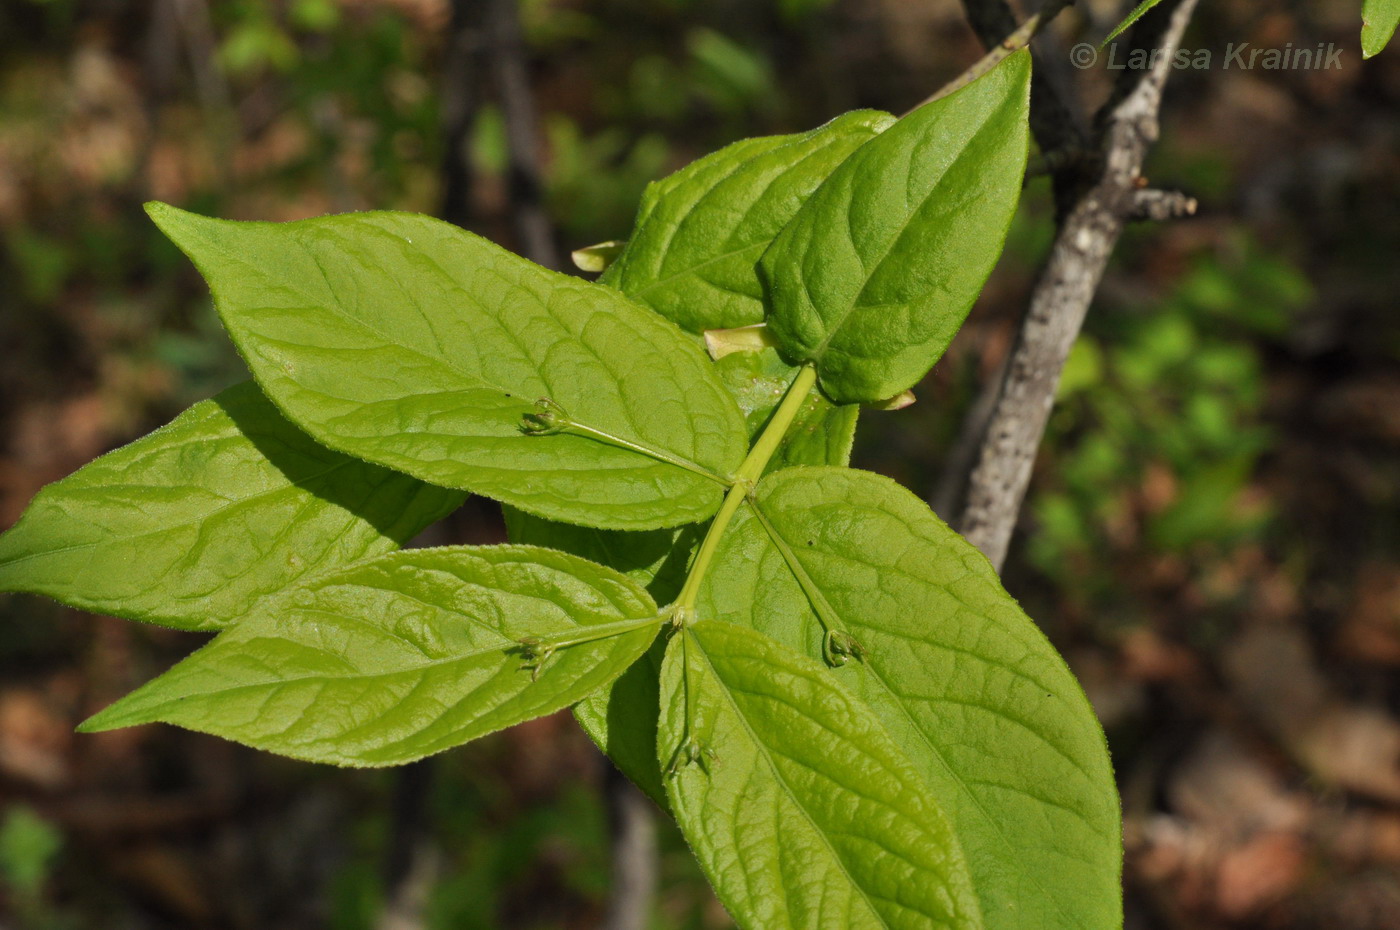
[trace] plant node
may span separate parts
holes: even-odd
[[[544,665],[556,650],[558,644],[533,636],[526,636],[517,640],[523,660],[520,670],[531,670],[531,681],[538,681]]]
[[[685,765],[696,764],[704,771],[708,773],[710,769],[709,762],[717,762],[719,757],[716,751],[691,738],[678,746],[666,771],[667,777],[674,777]]]
[[[536,409],[522,416],[521,431],[528,435],[551,435],[561,432],[571,424],[566,411],[549,397],[536,400]]]
[[[840,667],[846,665],[852,657],[864,662],[866,654],[864,647],[847,632],[836,630],[830,630],[825,635],[823,645],[823,654],[827,663],[833,667]]]

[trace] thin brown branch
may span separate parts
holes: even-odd
[[[1078,150],[1085,147],[1086,135],[1079,117],[1066,100],[1063,91],[1049,78],[1053,71],[1033,48],[1031,128],[1041,152],[1045,154]],[[993,53],[1008,36],[1015,34],[1020,28],[1012,9],[1005,0],[962,0],[969,23],[986,49]],[[1066,7],[1055,0],[1048,0],[1039,15],[1041,22],[1047,23],[1053,20],[1050,7]],[[1061,10],[1057,8],[1053,12],[1056,16]]]
[[[469,146],[470,133],[483,101],[482,86],[484,82],[486,40],[483,7],[474,0],[453,0],[450,25],[442,62],[440,121],[443,149],[439,214],[441,218],[457,226],[468,227],[476,219],[473,198],[474,171]]]
[[[520,24],[518,0],[487,0],[488,57],[505,124],[509,163],[509,199],[522,253],[537,263],[557,270],[562,268],[552,223],[546,207],[538,152],[539,138],[537,109],[527,69],[526,50]],[[601,930],[645,930],[651,923],[659,871],[654,808],[649,800],[607,761],[604,791],[612,825],[611,846],[612,873],[607,914]]]
[[[1029,18],[1001,41],[995,43],[981,59],[909,111],[943,98],[969,84],[988,73],[1007,57],[1028,46],[1035,37],[1066,8],[1072,5],[1073,0],[1047,0],[1044,8]]]
[[[1098,171],[1063,219],[1019,333],[982,442],[980,459],[970,478],[960,531],[1001,569],[1053,402],[1062,370],[1111,255],[1126,224],[1136,211],[1144,158],[1159,132],[1158,113],[1172,57],[1199,0],[1180,0],[1174,4],[1165,4],[1141,23],[1134,38],[1151,37],[1153,46],[1168,49],[1156,66],[1135,76],[1118,90],[1097,122]]]

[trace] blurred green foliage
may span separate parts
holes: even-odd
[[[0,824],[0,876],[8,887],[20,897],[33,900],[39,896],[55,859],[62,847],[62,839],[57,830],[27,805],[15,804],[8,807]]]
[[[76,926],[66,913],[52,904],[45,891],[63,849],[64,841],[60,831],[26,804],[16,803],[6,807],[0,820],[0,917],[6,913],[5,902],[9,904],[8,912],[29,930],[71,930]]]
[[[1267,504],[1246,494],[1260,458],[1276,438],[1264,421],[1266,386],[1264,346],[1287,335],[1313,297],[1308,281],[1295,268],[1241,234],[1229,248],[1198,255],[1165,296],[1134,306],[1102,307],[1092,314],[1066,365],[1040,469],[1043,477],[1030,504],[1034,527],[1025,543],[1030,562],[1054,579],[1059,590],[1113,624],[1139,621],[1130,574],[1121,571],[1125,556],[1172,555],[1201,566],[1217,561],[1231,548],[1260,537],[1272,517]]]

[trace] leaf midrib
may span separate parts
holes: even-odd
[[[166,706],[196,698],[215,697],[253,689],[280,688],[292,685],[319,682],[332,683],[360,681],[369,679],[416,675],[430,669],[463,662],[493,653],[508,654],[516,643],[510,640],[506,645],[480,649],[440,659],[421,662],[405,668],[390,671],[372,672],[359,671],[343,675],[315,674],[234,685],[228,687],[182,693],[175,701],[165,700],[155,707]],[[559,647],[560,652],[582,646],[622,639],[628,633],[623,633],[615,636]],[[273,642],[282,642],[285,638],[270,636],[259,636]],[[339,619],[344,619],[343,615],[335,614]],[[642,628],[633,632],[643,632]]]

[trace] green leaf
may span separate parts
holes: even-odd
[[[1366,0],[1363,10],[1362,48],[1364,58],[1369,58],[1379,53],[1390,41],[1400,23],[1400,0]]]
[[[697,604],[700,618],[743,623],[809,656],[841,664],[831,672],[859,695],[908,754],[945,807],[965,852],[986,924],[992,930],[1031,927],[1060,930],[1111,930],[1120,926],[1121,833],[1114,781],[1102,731],[1076,680],[1049,642],[1002,587],[987,559],[939,520],[921,500],[887,478],[851,469],[797,468],[770,474],[757,488],[754,507],[740,510],[718,550]]]
[[[662,674],[662,717],[657,753],[673,767],[665,782],[673,813],[720,898],[741,927],[763,930],[981,928],[963,853],[939,805],[909,761],[871,712],[822,666],[757,633],[735,625],[701,621],[671,639]]]
[[[1149,11],[1161,2],[1161,0],[1144,0],[1104,39],[1100,46],[1101,49],[1129,29]]]
[[[703,526],[645,532],[601,530],[571,526],[535,518],[506,507],[507,528],[512,541],[564,550],[624,572],[646,586],[657,603],[668,604],[675,599],[684,581],[694,552],[703,535]],[[654,749],[659,691],[658,678],[664,644],[657,642],[644,658],[611,684],[578,704],[574,712],[582,727],[619,768],[661,806],[667,805]],[[768,471],[800,464],[848,465],[858,411],[856,406],[837,407],[813,391],[768,465]],[[722,381],[735,397],[748,422],[751,439],[756,437],[768,420],[795,372],[770,349],[757,353],[734,353],[716,363]]]
[[[846,159],[806,202],[761,258],[758,268],[770,302],[769,327],[790,361],[816,363],[824,391],[836,402],[878,402],[912,387],[944,352],[978,295],[1001,250],[1020,193],[1028,147],[1029,54],[1023,50],[963,89],[914,111]]]
[[[805,199],[848,156],[894,121],[888,114],[868,110],[849,112],[806,134],[747,139],[728,146],[651,185],[644,196],[633,236],[602,280],[692,332],[741,326],[761,322],[765,314],[763,291],[753,266],[769,243],[794,216]]]
[[[476,491],[543,516],[593,525],[647,529],[705,519],[719,506],[726,477],[745,455],[741,418],[699,349],[673,326],[603,286],[547,271],[451,225],[411,213],[363,213],[278,224],[219,221],[153,203],[148,209],[157,223],[194,261],[209,281],[220,315],[264,390],[286,415],[328,446],[440,485]],[[553,402],[541,411],[539,397]]]
[[[104,456],[41,491],[13,529],[0,537],[0,590],[40,593],[81,609],[192,630],[218,629],[243,617],[263,598],[314,574],[392,550],[460,504],[464,496],[326,449],[284,419],[253,384],[245,382],[191,408],[162,429]]]
[[[167,673],[82,724],[90,732],[161,720],[300,759],[346,765],[390,765],[408,762],[571,704],[619,675],[647,649],[660,626],[654,603],[638,585],[618,573],[565,554],[528,546],[404,550],[370,560],[289,591],[285,598],[269,603]]]

